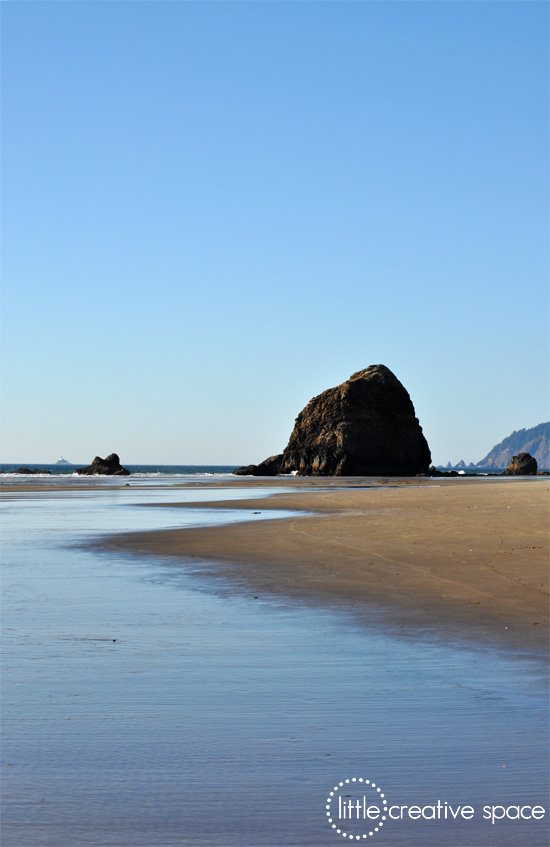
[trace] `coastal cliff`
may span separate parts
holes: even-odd
[[[531,428],[515,431],[491,449],[489,453],[478,463],[476,467],[487,468],[506,468],[511,460],[512,456],[521,453],[529,453],[537,462],[539,468],[550,468],[550,421]]]

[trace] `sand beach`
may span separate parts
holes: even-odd
[[[222,489],[218,502],[209,503],[209,508],[293,509],[308,514],[279,521],[248,521],[220,527],[164,530],[111,537],[106,543],[114,549],[220,563],[204,566],[210,575],[234,578],[243,591],[264,591],[308,598],[313,602],[343,605],[357,614],[362,607],[382,610],[388,623],[399,629],[427,628],[442,635],[481,639],[514,648],[543,651],[548,648],[548,505],[549,483],[544,479],[513,479],[391,480],[279,479],[278,484],[294,489],[262,499],[225,501]],[[247,479],[246,485],[257,494],[268,482]],[[193,503],[183,503],[180,508],[191,508]]]

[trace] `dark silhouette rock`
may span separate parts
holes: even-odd
[[[243,466],[231,472],[235,475],[241,475],[245,476],[250,475],[256,475],[255,471],[258,466],[252,464],[247,466]]]
[[[82,475],[130,475],[130,471],[122,467],[120,463],[119,456],[115,453],[108,455],[105,459],[96,456],[90,465],[85,467],[76,469],[74,473]]]
[[[439,469],[432,465],[429,468],[427,472],[417,474],[417,476],[428,477],[458,477],[462,475],[458,471],[454,470],[447,471]]]
[[[282,454],[278,454],[267,459],[258,465],[251,465],[243,467],[232,472],[236,475],[271,476],[275,476],[280,473]]]
[[[504,475],[536,475],[538,468],[537,461],[529,453],[521,452],[511,458],[510,462],[507,468],[504,472]]]
[[[274,473],[296,473],[302,476],[359,476],[368,475],[413,476],[428,471],[431,455],[408,392],[391,371],[383,365],[373,365],[352,375],[349,380],[314,397],[298,416],[288,444],[282,455],[273,457],[258,465],[236,470],[237,475],[246,471],[255,475],[264,475],[262,468]]]
[[[31,469],[27,467],[21,467],[11,472],[18,474],[27,475],[34,475],[51,474],[51,470],[36,469]]]

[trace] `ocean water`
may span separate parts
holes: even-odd
[[[176,477],[181,483],[192,483],[215,479],[235,479],[232,473],[239,465],[131,465],[123,462],[123,466],[130,470],[132,480],[176,481]],[[5,485],[9,485],[11,480],[30,480],[39,485],[42,480],[47,480],[55,477],[56,484],[68,484],[71,479],[91,480],[89,477],[82,477],[75,473],[76,469],[90,463],[89,462],[78,465],[39,464],[22,462],[0,464],[0,479]],[[497,475],[504,469],[486,468],[468,468],[465,473],[470,475],[487,476]],[[109,482],[114,485],[119,484],[123,477],[97,475],[96,479]],[[43,471],[39,474],[21,474],[15,473],[21,467]]]
[[[442,642],[425,634],[406,640],[390,636],[374,613],[362,624],[340,612],[255,594],[246,587],[221,578],[211,581],[203,574],[212,564],[123,554],[90,546],[94,539],[116,531],[272,519],[275,513],[208,509],[209,500],[221,499],[215,483],[196,490],[174,490],[165,483],[154,490],[141,487],[50,491],[9,491],[3,504],[3,847],[176,847],[291,847],[337,845],[352,839],[387,847],[489,847],[496,844],[535,847],[548,844],[548,820],[484,819],[483,807],[547,806],[548,705],[545,667],[531,656]],[[382,828],[335,816],[337,793],[355,796],[360,787],[353,779],[371,780],[363,794],[371,805],[401,807],[472,806],[473,819],[386,819]],[[185,502],[198,502],[190,509],[147,508],[147,503]],[[223,497],[243,497],[243,489],[223,490]]]
[[[133,477],[157,479],[166,477],[171,478],[175,477],[192,478],[217,477],[222,478],[230,475],[239,466],[235,465],[227,466],[223,465],[130,465],[123,463],[123,467],[128,469]],[[9,463],[0,464],[0,471],[9,478],[27,479],[36,477],[40,479],[47,476],[64,477],[77,477],[76,468],[88,465],[90,461],[79,464],[71,465],[24,463]],[[25,466],[31,470],[41,470],[43,474],[35,475],[15,474],[15,470]],[[120,482],[121,477],[103,477],[99,475],[99,479],[113,479]]]

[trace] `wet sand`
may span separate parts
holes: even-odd
[[[504,480],[472,479],[458,480],[423,480],[417,486],[386,481],[384,487],[359,488],[360,482],[339,480],[313,481],[318,490],[307,490],[313,480],[296,480],[296,490],[262,499],[223,501],[209,504],[209,508],[289,509],[311,513],[275,521],[251,521],[225,526],[128,533],[101,542],[119,550],[204,561],[204,574],[233,579],[241,592],[261,592],[305,598],[315,603],[344,605],[358,614],[370,608],[383,612],[386,623],[406,632],[428,630],[452,637],[463,637],[523,650],[543,652],[548,648],[548,481],[539,479]],[[267,483],[247,481],[252,491]]]
[[[456,634],[479,633],[476,645],[437,636],[450,630],[426,609],[421,568],[430,570],[419,553],[438,559],[445,544],[435,530],[444,523],[465,570],[471,548],[478,571],[484,536],[471,542],[483,521],[471,514],[484,507],[490,533],[520,530],[520,543],[506,533],[502,548],[525,576],[537,551],[536,527],[544,521],[546,481],[466,481],[371,489],[363,481],[245,481],[227,486],[113,485],[98,480],[88,488],[30,491],[23,485],[12,488],[4,508],[3,549],[3,844],[7,847],[71,847],[101,843],[107,847],[317,847],[339,843],[325,819],[327,789],[354,774],[374,778],[392,803],[470,802],[477,811],[473,821],[391,820],[378,843],[393,847],[534,847],[548,844],[547,820],[486,822],[481,815],[484,804],[547,804],[548,708],[545,665],[530,639],[511,638],[519,653],[499,648],[467,619],[456,622]],[[372,561],[403,591],[391,606],[386,584],[358,591],[371,571]],[[179,547],[202,534],[205,550],[216,539],[218,559],[183,554]],[[155,554],[167,526],[177,526],[178,543],[169,556]],[[242,551],[225,545],[232,529],[243,528]],[[97,549],[96,538],[126,531],[113,539],[114,549]],[[469,549],[459,539],[470,520]],[[417,536],[419,574],[412,556]],[[464,592],[473,590],[465,571]]]

